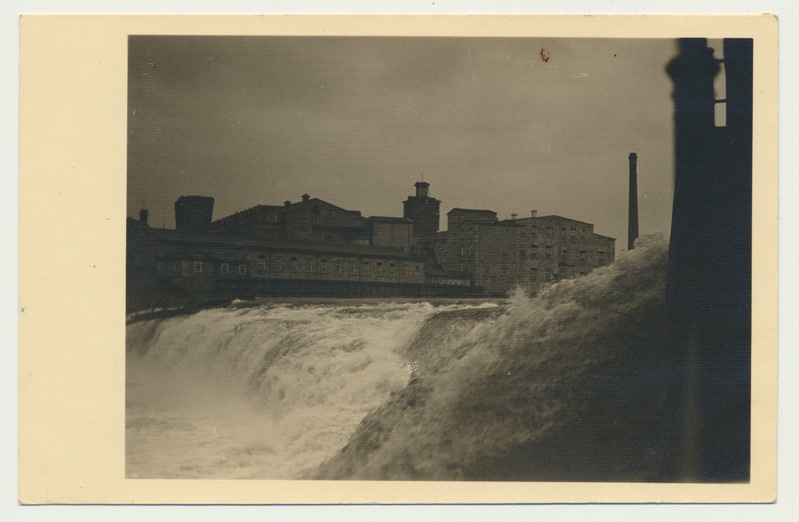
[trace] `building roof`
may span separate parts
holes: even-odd
[[[561,221],[566,221],[583,224],[588,225],[592,225],[594,224],[578,220],[557,215],[547,215],[545,216],[541,216],[534,218],[524,218],[527,219],[549,219]]]
[[[374,222],[381,222],[403,224],[412,224],[413,222],[409,219],[401,217],[379,216],[371,216],[366,219]]]
[[[491,210],[477,209],[471,209],[461,208],[455,207],[448,212],[448,214],[453,212],[456,211],[462,212],[483,213],[490,213],[495,215],[497,214],[496,212]]]
[[[360,211],[347,210],[317,198],[310,198],[294,203],[289,203],[282,205],[257,205],[213,221],[209,224],[208,229],[214,229],[237,221],[241,219],[257,215],[274,213],[282,215],[299,211],[305,211],[309,208],[319,207],[332,208],[347,214],[354,218],[362,218]]]
[[[519,220],[504,220],[491,222],[487,222],[473,221],[466,220],[463,222],[468,222],[476,224],[482,226],[507,227],[519,227],[523,225],[516,222]]]
[[[306,207],[312,207],[315,205],[322,205],[328,208],[333,208],[344,212],[356,214],[360,216],[360,211],[348,210],[318,198],[312,198],[308,197],[308,199],[304,199],[301,201],[280,207],[279,208],[286,210],[291,210],[302,209]],[[304,193],[303,198],[308,195]]]
[[[565,221],[587,225],[593,226],[592,223],[582,221],[571,218],[564,217],[557,215],[547,215],[543,216],[534,216],[518,217],[515,219],[505,219],[500,221],[506,222],[509,221],[527,222],[541,220]]]
[[[215,220],[210,223],[209,228],[215,228],[219,226],[244,217],[272,212],[285,208],[284,206],[268,205],[257,205],[216,220]]]
[[[593,229],[595,226],[594,224],[570,218],[563,217],[558,215],[547,215],[545,216],[540,216],[501,220],[496,224],[521,222],[524,223],[534,221],[545,220],[565,222],[574,223],[584,225],[591,227],[591,235],[604,238],[616,241],[616,238],[596,233]]]

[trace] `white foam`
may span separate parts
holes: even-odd
[[[450,304],[437,306],[429,303],[353,303],[313,305],[282,304],[207,310],[192,315],[130,324],[127,330],[128,476],[144,477],[288,478],[306,474],[344,445],[362,418],[407,384],[413,368],[406,356],[407,347],[428,318],[439,312],[497,307],[495,303]]]

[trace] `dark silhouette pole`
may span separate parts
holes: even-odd
[[[728,39],[724,41],[724,59],[727,89],[727,123],[725,127],[715,127],[713,82],[721,67],[703,38],[688,38],[679,40],[679,54],[666,68],[674,83],[675,165],[675,184],[666,294],[676,348],[682,351],[685,370],[681,473],[686,480],[713,481],[748,481],[750,467],[751,321],[752,43],[752,39]]]

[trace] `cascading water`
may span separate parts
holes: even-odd
[[[649,237],[609,267],[598,269],[586,277],[564,281],[547,288],[533,300],[517,292],[506,311],[489,326],[465,334],[453,353],[420,372],[410,384],[365,418],[341,452],[321,466],[315,477],[324,479],[471,480],[673,480],[678,474],[679,407],[685,368],[669,345],[668,329],[663,307],[666,249],[664,241]]]
[[[428,320],[438,314],[500,309],[496,304],[363,303],[355,305],[345,300],[324,304],[278,304],[207,310],[192,315],[131,323],[127,331],[127,476],[143,478],[297,478],[309,473],[343,446],[362,418],[386,400],[392,393],[405,387],[413,371],[427,363],[428,356],[420,352],[418,334]],[[458,343],[460,334],[476,325],[469,321],[456,321],[459,325],[448,337],[443,330],[434,339],[436,352]]]
[[[333,301],[322,304],[269,304],[202,311],[194,315],[133,323],[128,326],[127,389],[127,476],[165,479],[169,477],[448,480],[671,481],[684,479],[687,457],[679,448],[691,446],[684,431],[689,369],[683,356],[670,342],[670,328],[663,303],[667,244],[660,238],[641,238],[636,247],[613,263],[584,277],[551,285],[533,299],[518,292],[507,302],[396,303]],[[696,420],[699,429],[711,428],[723,412],[705,412]],[[733,374],[722,383],[733,396],[739,384]]]

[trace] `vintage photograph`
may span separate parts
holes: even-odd
[[[124,473],[126,479],[312,479],[316,480],[709,483],[750,482],[753,50],[752,38],[616,38],[130,35],[127,41],[127,178]]]

